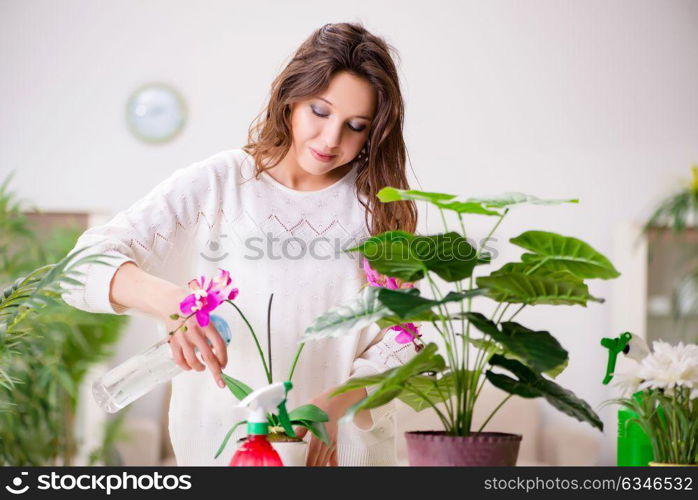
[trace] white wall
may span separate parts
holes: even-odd
[[[302,40],[323,23],[359,20],[399,49],[406,104],[406,138],[413,167],[424,189],[479,195],[515,190],[548,197],[578,196],[582,203],[558,208],[530,207],[513,212],[498,235],[501,241],[533,227],[581,237],[610,256],[614,229],[624,222],[642,220],[652,203],[689,174],[689,163],[698,161],[698,2],[688,0],[546,1],[373,1],[335,2],[132,0],[101,2],[82,0],[1,0],[0,5],[0,176],[15,169],[14,191],[46,210],[87,210],[112,213],[128,206],[175,169],[245,142],[248,125],[264,103],[272,79]],[[560,381],[596,407],[610,395],[600,384],[605,363],[598,339],[610,335],[611,303],[583,308],[542,307],[525,310],[518,318],[523,323],[554,332],[571,354],[570,366]],[[150,80],[168,81],[183,93],[191,115],[182,136],[164,146],[140,144],[127,130],[124,118],[125,102],[133,89]],[[614,429],[608,425],[603,463],[612,463]],[[610,298],[610,284],[593,283],[591,293]],[[544,405],[549,420],[568,419]],[[436,230],[441,224],[432,212],[426,225]],[[472,222],[475,233],[484,232],[484,224]],[[622,273],[625,263],[614,262]]]

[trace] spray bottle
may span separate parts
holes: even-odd
[[[637,422],[632,420],[639,415],[626,408],[622,407],[618,409],[617,466],[647,466],[649,462],[653,460],[653,453],[650,440]],[[601,345],[609,350],[609,355],[606,372],[603,384],[607,385],[613,378],[617,357],[621,352],[629,358],[639,361],[649,354],[649,350],[643,339],[628,332],[625,332],[616,338],[605,338],[601,339]],[[639,392],[632,395],[638,400],[643,393]]]
[[[278,454],[267,439],[269,428],[267,413],[273,413],[278,414],[279,420],[286,433],[290,437],[295,437],[285,405],[286,401],[286,396],[293,384],[289,381],[272,384],[254,391],[244,398],[238,406],[248,408],[247,429],[247,439],[238,449],[231,459],[230,466],[284,466]]]

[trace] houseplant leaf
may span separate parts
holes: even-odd
[[[462,236],[455,232],[424,236],[414,236],[401,231],[390,231],[368,239],[358,246],[346,251],[359,251],[370,263],[372,268],[385,275],[398,278],[412,283],[424,277],[425,270],[432,271],[448,282],[458,281],[471,276],[474,266],[487,262],[487,257],[478,257],[477,251]]]
[[[413,392],[406,390],[400,394],[399,399],[413,409],[418,412],[431,407],[430,402],[436,404],[443,402],[453,394],[454,386],[453,372],[448,372],[438,379],[434,376],[420,375],[413,376],[407,381],[408,385],[416,388],[419,392],[427,397],[429,402],[423,397]]]
[[[378,297],[379,287],[365,287],[358,297],[329,310],[320,316],[306,329],[302,341],[330,337],[335,337],[358,330],[369,325],[383,317],[391,315],[391,311],[381,303]]]
[[[603,299],[595,298],[588,293],[588,287],[580,280],[570,273],[565,271],[539,273],[526,275],[519,272],[495,272],[487,276],[476,278],[478,287],[487,288],[487,296],[499,302],[515,303],[559,305],[579,305],[586,306],[587,301],[603,302]]]
[[[543,377],[518,361],[509,359],[496,353],[489,360],[489,365],[503,368],[515,375],[516,379],[488,370],[486,374],[487,379],[495,386],[509,393],[529,398],[538,397],[543,397],[553,406],[564,413],[577,419],[586,422],[603,431],[603,424],[599,417],[586,402],[578,398],[574,393]]]
[[[415,236],[402,231],[389,231],[368,239],[358,246],[346,251],[359,251],[370,263],[372,268],[384,275],[398,278],[405,281],[412,282],[422,278],[424,274],[424,266],[417,254],[413,243]]]
[[[420,191],[416,190],[402,190],[391,187],[385,187],[376,194],[381,202],[391,202],[403,200],[424,201],[428,202],[440,208],[450,210],[459,213],[465,213],[485,215],[500,215],[500,213],[494,210],[487,210],[480,202],[460,201],[456,195]]]
[[[430,310],[434,307],[449,302],[459,302],[467,298],[485,294],[485,290],[480,289],[476,289],[463,292],[450,292],[441,300],[433,300],[421,297],[418,289],[392,290],[384,288],[379,290],[379,300],[403,321],[408,319],[412,321],[419,321],[418,315]]]
[[[550,261],[554,261],[579,278],[584,279],[598,278],[609,279],[618,277],[620,274],[606,257],[585,242],[576,238],[564,236],[555,233],[540,231],[527,231],[516,237],[509,240],[510,242],[531,252],[522,256],[522,262],[530,264],[540,264]]]
[[[488,335],[497,342],[507,352],[512,353],[527,365],[540,372],[553,369],[564,363],[568,358],[568,353],[548,331],[533,331],[515,322],[503,322],[498,329],[496,324],[479,313],[465,313],[465,315],[477,329]]]

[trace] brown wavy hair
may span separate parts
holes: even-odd
[[[409,189],[405,170],[407,153],[403,135],[404,105],[396,67],[391,54],[399,58],[396,50],[382,39],[370,33],[361,24],[351,23],[325,24],[303,42],[291,60],[272,83],[269,102],[250,127],[246,145],[242,149],[254,158],[257,178],[264,171],[277,165],[285,156],[291,147],[292,137],[290,124],[291,104],[322,93],[328,86],[334,74],[343,70],[365,79],[373,86],[377,95],[376,113],[364,149],[351,161],[357,170],[356,193],[365,196],[366,202],[358,198],[366,210],[366,226],[371,235],[398,229],[415,233],[417,222],[417,211],[414,201],[382,203],[375,196],[382,187],[389,186],[404,189]]]

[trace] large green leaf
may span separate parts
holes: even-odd
[[[438,404],[450,398],[454,393],[455,382],[452,372],[448,372],[441,377],[422,375],[415,376],[409,379],[407,389],[400,394],[399,399],[413,409],[418,412],[431,407],[431,404]],[[413,388],[417,391],[409,390]]]
[[[391,202],[403,200],[424,201],[428,202],[440,208],[450,210],[459,213],[465,213],[485,215],[501,215],[496,211],[486,209],[481,203],[464,201],[458,200],[456,195],[420,191],[416,190],[402,190],[390,187],[385,187],[379,191],[377,195],[380,201],[385,202]]]
[[[507,353],[512,353],[525,364],[540,372],[554,369],[564,363],[568,358],[568,353],[548,331],[533,331],[515,322],[503,322],[499,329],[496,324],[479,313],[472,312],[464,314],[477,329],[488,335],[500,344]]]
[[[462,213],[486,215],[502,215],[496,210],[524,204],[547,205],[555,205],[565,203],[578,203],[578,199],[544,199],[518,192],[508,192],[497,196],[481,198],[476,197],[466,198],[448,194],[410,190],[402,190],[389,187],[379,190],[378,197],[381,202],[391,202],[403,200],[426,201],[440,208]]]
[[[558,305],[579,305],[586,306],[587,301],[603,302],[603,300],[590,295],[587,286],[580,279],[566,271],[543,272],[527,275],[516,272],[507,272],[495,271],[491,275],[476,278],[477,286],[488,289],[486,295],[499,302],[516,303],[523,303],[533,305],[541,304]]]
[[[464,292],[449,292],[442,300],[433,300],[421,297],[417,289],[398,290],[380,289],[379,294],[379,300],[395,314],[404,321],[406,320],[417,321],[418,316],[426,311],[430,311],[433,307],[450,302],[459,302],[467,298],[483,295],[486,290],[478,289],[471,290]]]
[[[371,237],[356,247],[346,250],[348,251],[359,251],[370,263],[372,268],[384,275],[398,278],[410,282],[416,281],[424,276],[424,264],[416,252],[413,244],[415,236],[402,231],[390,231]]]
[[[302,341],[331,337],[337,337],[361,329],[382,318],[394,314],[377,298],[380,288],[370,286],[364,288],[359,296],[326,312],[316,319],[305,331]]]
[[[452,200],[456,195],[421,191],[415,190],[402,190],[391,187],[384,187],[376,194],[380,201],[384,203],[405,200],[421,201],[432,202]]]
[[[442,357],[437,353],[438,349],[436,344],[430,343],[405,364],[388,370],[376,376],[381,378],[377,384],[372,384],[377,386],[368,396],[355,404],[346,413],[344,419],[349,420],[353,419],[355,413],[361,410],[375,408],[387,403],[399,396],[405,388],[405,384],[412,378],[426,372],[441,372],[445,367],[445,363]],[[335,390],[332,395],[340,394],[357,388],[366,386],[365,380],[350,379],[349,381]]]
[[[478,263],[478,257],[476,249],[471,246],[465,238],[455,232],[427,236],[418,236],[414,238],[412,245],[418,257],[427,269],[435,273],[448,282],[460,281],[471,276],[474,268]]]
[[[425,269],[435,273],[448,282],[459,281],[472,275],[473,268],[479,264],[487,263],[487,256],[478,256],[477,251],[469,244],[467,240],[455,232],[425,236],[414,236],[402,231],[390,231],[368,239],[356,247],[346,250],[361,252],[375,270],[387,276],[395,277],[410,282],[416,281],[424,277]]]
[[[504,368],[516,376],[516,379],[488,370],[486,374],[487,379],[495,386],[509,393],[528,398],[543,397],[552,405],[564,413],[577,419],[586,422],[603,431],[603,424],[600,418],[585,401],[577,397],[574,393],[543,377],[520,362],[495,354],[488,360],[491,366]]]
[[[467,201],[481,204],[488,208],[504,208],[522,204],[545,205],[556,205],[566,203],[578,203],[579,199],[544,199],[518,192],[508,192],[497,196],[484,198],[469,198]]]
[[[576,238],[564,236],[554,233],[539,231],[527,231],[509,241],[514,244],[534,253],[524,254],[521,260],[527,264],[541,265],[551,262],[563,267],[571,273],[582,279],[600,278],[609,279],[618,277],[620,274],[606,257],[585,242]]]

